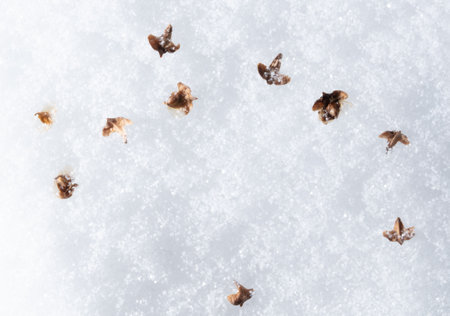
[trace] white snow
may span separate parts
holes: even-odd
[[[450,187],[449,2],[441,0],[357,1],[162,1],[130,0],[30,1],[8,0],[0,1],[0,149],[0,315],[441,315],[450,314]],[[311,108],[317,98],[336,89],[346,90],[353,107],[345,108],[338,119],[324,126]],[[189,115],[175,118],[163,103],[179,81],[187,84],[197,98]],[[280,51],[283,55],[282,73],[293,78],[286,86],[269,86],[258,74],[257,63],[269,63]],[[161,34],[169,23],[173,25],[173,39],[182,46],[177,52],[160,57],[148,44],[148,34]],[[72,169],[77,187],[72,197],[62,201],[55,196],[53,178],[63,169]],[[101,136],[106,117],[127,117],[135,123],[127,128],[128,144],[124,145],[118,135]],[[382,231],[390,230],[398,216],[407,227],[415,226],[415,236],[401,246],[382,237]],[[242,308],[230,305],[225,296],[235,292],[233,279],[256,291]],[[377,137],[383,131],[396,129],[407,135],[412,145],[399,144],[386,156],[386,141]],[[49,105],[56,108],[55,124],[46,132],[32,115]]]

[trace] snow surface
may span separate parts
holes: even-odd
[[[0,315],[450,315],[450,145],[449,101],[450,2],[445,0],[415,1],[245,1],[161,1],[131,0],[29,1],[0,1],[0,97],[1,103],[0,172]],[[337,120],[325,126],[310,108],[322,92],[344,89],[354,106],[346,106]],[[163,105],[179,81],[187,84],[198,99],[188,117],[175,117]],[[257,63],[269,64],[279,52],[283,53],[281,72],[293,78],[286,86],[270,86],[257,74]],[[173,26],[173,42],[182,44],[179,51],[159,57],[146,40],[149,33],[160,35],[170,22]],[[60,171],[71,169],[79,186],[69,200],[58,200],[52,180]],[[116,133],[106,138],[100,135],[107,117],[127,116],[135,123],[127,127],[128,145]],[[401,246],[382,237],[383,230],[391,230],[398,215],[406,227],[415,226],[416,236]],[[233,280],[255,289],[254,297],[241,308],[230,305],[225,296],[235,292]],[[411,142],[411,146],[398,145],[386,156],[386,141],[377,137],[382,131],[401,128]],[[57,107],[55,125],[45,132],[33,114],[48,105]]]

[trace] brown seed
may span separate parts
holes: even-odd
[[[186,116],[189,113],[193,106],[193,101],[198,99],[197,97],[193,97],[191,93],[191,89],[186,85],[180,82],[177,84],[178,92],[172,92],[167,102],[164,102],[167,106],[174,109],[183,111]]]
[[[52,116],[50,112],[46,111],[42,111],[44,112],[38,112],[34,114],[35,116],[37,115],[41,122],[47,125],[51,125],[53,122]]]
[[[285,75],[279,73],[281,65],[282,54],[281,53],[277,55],[268,68],[263,64],[259,63],[257,67],[260,75],[269,85],[275,84],[276,85],[283,85],[289,83],[291,79],[289,76]]]
[[[383,232],[383,236],[390,240],[392,242],[398,242],[401,246],[405,240],[408,240],[415,236],[414,229],[414,227],[410,227],[405,229],[403,224],[400,218],[397,218],[394,225],[394,229],[390,231],[385,231]]]
[[[401,131],[386,131],[379,135],[379,138],[383,138],[387,139],[388,143],[387,147],[386,148],[386,153],[391,149],[399,142],[403,143],[405,145],[409,145],[410,143],[406,135],[402,134]]]
[[[57,187],[59,192],[58,193],[60,198],[62,199],[66,199],[72,196],[74,189],[74,188],[78,186],[78,184],[74,183],[72,183],[73,179],[68,175],[66,175],[60,174],[62,175],[58,175],[55,179],[55,183]]]
[[[234,283],[238,291],[236,294],[232,294],[227,296],[228,301],[232,304],[235,305],[239,305],[242,307],[244,303],[252,297],[252,292],[255,290],[251,289],[248,289],[243,286],[237,282],[235,280]]]
[[[126,132],[124,128],[127,125],[131,125],[133,122],[130,120],[122,117],[119,117],[115,118],[107,118],[106,126],[103,129],[103,136],[109,136],[111,133],[116,132],[118,133],[122,136],[124,143],[127,143],[127,136]]]
[[[323,92],[321,97],[317,100],[315,102],[312,108],[313,111],[319,111],[319,118],[324,124],[328,124],[329,121],[333,120],[338,118],[342,105],[343,101],[348,98],[348,94],[345,92],[340,90],[336,90],[329,94],[324,92]]]
[[[329,97],[331,103],[335,102],[339,102],[339,103],[344,100],[348,98],[348,94],[345,92],[340,90],[336,90],[332,92]]]
[[[171,41],[172,33],[172,25],[169,24],[162,35],[158,37],[155,36],[151,34],[148,37],[149,42],[151,46],[154,50],[158,51],[159,52],[161,58],[165,53],[173,53],[179,49],[180,48],[180,44],[176,45]]]

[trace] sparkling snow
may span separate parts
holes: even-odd
[[[0,315],[442,315],[450,313],[450,64],[450,2],[442,0],[358,1],[183,1],[129,0],[31,1],[5,0],[0,2],[0,98],[1,102],[0,173]],[[345,104],[339,118],[324,126],[311,108],[318,97],[337,88],[346,91],[353,106]],[[180,81],[187,84],[198,98],[188,116],[175,117],[163,103]],[[285,86],[270,86],[258,75],[257,64],[270,62],[279,53],[283,53],[282,72],[293,79]],[[148,44],[148,34],[161,34],[169,23],[173,25],[173,39],[182,46],[177,52],[160,57]],[[101,133],[107,117],[126,116],[135,123],[127,127],[128,145],[123,144],[119,134],[103,137]],[[53,181],[61,170],[71,170],[78,186],[70,199],[57,199]],[[391,230],[398,216],[407,227],[415,226],[416,236],[401,246],[382,237],[383,230]],[[254,297],[241,308],[230,304],[225,296],[235,292],[233,279],[254,290]],[[377,138],[381,131],[399,129],[412,141],[410,146],[399,144],[386,156],[386,140]],[[46,131],[33,115],[48,105],[56,108],[55,124]]]

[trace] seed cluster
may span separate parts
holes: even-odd
[[[348,98],[348,94],[341,90],[336,90],[330,93],[323,92],[321,97],[316,100],[312,108],[313,111],[318,111],[318,115],[323,124],[328,124],[329,122],[338,118],[344,101]],[[199,98],[192,96],[190,87],[180,82],[177,84],[178,92],[172,92],[165,104],[170,108],[180,111],[186,115],[192,110],[194,101]],[[282,55],[280,52],[268,67],[260,62],[257,66],[258,73],[269,85],[285,85],[291,81],[290,77],[280,73]],[[169,24],[162,35],[157,37],[151,34],[147,37],[152,48],[158,52],[161,58],[166,53],[174,53],[180,48],[180,44],[176,45],[171,41],[173,26]],[[115,132],[121,135],[124,143],[127,144],[127,134],[124,127],[133,124],[132,120],[122,117],[108,118],[102,132],[103,136],[107,136]],[[392,231],[383,231],[383,236],[393,242],[398,242],[401,246],[405,240],[409,240],[415,235],[414,231],[414,227],[404,228],[402,221],[398,217]],[[55,179],[55,183],[58,190],[58,196],[62,199],[70,198],[78,184],[74,183],[71,175],[65,174],[60,174]],[[235,281],[235,285],[238,291],[234,294],[227,296],[227,300],[232,304],[241,306],[252,297],[253,289],[248,289]],[[393,148],[398,142],[408,145],[409,143],[407,136],[400,131],[385,131],[378,137],[387,139],[388,143],[386,150],[387,152]],[[54,113],[51,110],[34,113],[44,125],[50,126],[53,122]]]

